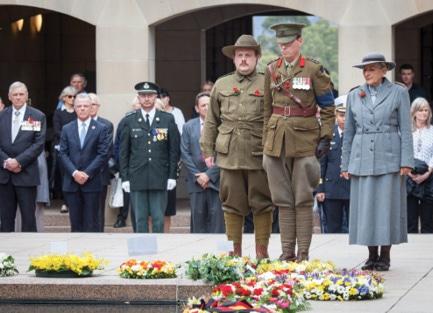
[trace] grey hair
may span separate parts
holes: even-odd
[[[83,87],[84,89],[87,85],[87,80],[85,76],[83,74],[79,73],[75,73],[71,75],[70,80],[71,81],[72,81],[74,77],[80,77],[83,81]]]
[[[92,99],[90,97],[87,93],[80,93],[75,96],[74,105],[75,106],[78,100],[87,100],[90,104],[92,103]]]
[[[92,102],[93,103],[97,104],[99,106],[101,105],[99,97],[94,93],[88,93],[89,96]]]
[[[74,96],[77,94],[77,90],[74,87],[70,86],[66,86],[62,91],[59,96],[59,100],[63,100],[64,97],[70,95]]]
[[[429,103],[425,98],[421,97],[417,97],[412,103],[411,105],[411,109],[412,127],[412,131],[416,130],[416,118],[415,114],[419,111],[425,107],[427,108],[429,112],[426,126],[429,128],[431,123],[432,117],[432,113],[431,108]]]
[[[28,90],[26,85],[23,83],[19,81],[15,81],[17,82],[14,82],[10,85],[9,90],[9,94],[13,92],[12,91],[18,88],[24,88],[27,94],[28,94]]]

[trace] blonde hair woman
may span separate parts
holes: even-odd
[[[421,233],[433,233],[433,194],[430,185],[432,184],[431,180],[433,169],[433,127],[431,127],[432,113],[431,107],[426,99],[419,97],[414,100],[411,106],[412,128],[414,156],[416,164],[418,164],[413,172],[409,174],[407,203],[408,233],[418,233],[419,227],[419,219],[421,222]]]

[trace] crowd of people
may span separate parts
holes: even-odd
[[[328,72],[318,61],[301,54],[303,24],[286,23],[272,26],[282,55],[267,65],[265,74],[256,70],[262,49],[252,35],[241,35],[234,44],[222,48],[222,53],[233,61],[235,71],[219,78],[214,84],[207,80],[195,98],[192,117],[186,124],[182,111],[174,106],[167,90],[150,81],[137,83],[132,108],[118,124],[115,132],[111,122],[98,115],[101,102],[96,94],[86,92],[86,78],[80,74],[73,74],[68,85],[61,91],[53,118],[52,162],[48,171],[45,152],[46,118],[42,112],[29,105],[27,85],[15,81],[8,90],[11,106],[5,107],[0,98],[0,156],[4,165],[0,168],[1,232],[42,230],[37,212],[50,202],[50,194],[57,190],[63,198],[62,212],[68,212],[72,232],[103,232],[107,192],[111,177],[118,174],[121,182],[123,203],[113,227],[125,227],[130,206],[134,232],[169,232],[172,215],[176,215],[176,190],[182,165],[187,173],[187,187],[190,198],[192,233],[224,233],[233,244],[232,255],[242,256],[242,233],[251,226],[255,234],[256,258],[268,258],[269,236],[275,227],[280,230],[282,252],[280,260],[308,260],[313,228],[313,209],[315,202],[321,217],[321,230],[326,233],[349,233],[349,243],[367,246],[369,253],[363,269],[389,270],[391,245],[407,242],[407,233],[433,233],[433,144],[432,109],[421,86],[414,84],[414,68],[406,63],[400,67],[401,83],[392,83],[386,77],[387,72],[394,69],[395,64],[379,53],[369,53],[355,67],[361,69],[365,83],[354,88],[346,95],[336,98]],[[17,209],[20,213],[20,223],[16,223]]]

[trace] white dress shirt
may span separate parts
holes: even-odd
[[[20,112],[20,116],[19,114],[18,119],[19,125],[21,125],[24,119],[25,112],[26,110],[27,104],[25,104],[18,110],[17,110],[12,106],[13,111],[12,112],[12,126],[14,122],[16,115],[15,117],[15,112],[19,111]]]
[[[154,106],[151,111],[148,112],[141,108],[141,112],[144,119],[146,120],[146,114],[150,115],[149,116],[149,125],[152,125],[153,120],[155,116],[156,110]]]

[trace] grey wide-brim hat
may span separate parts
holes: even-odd
[[[232,45],[226,46],[222,48],[222,53],[226,56],[233,59],[235,51],[235,49],[240,48],[252,49],[255,50],[258,55],[261,55],[261,48],[260,46],[252,35],[248,35],[244,34],[239,37],[236,41],[234,45]]]
[[[389,71],[395,68],[395,63],[390,61],[386,61],[384,55],[380,53],[372,52],[363,57],[362,62],[362,63],[354,65],[352,66],[354,67],[362,69],[367,65],[377,63],[385,63]]]

